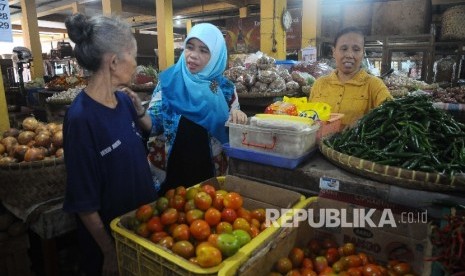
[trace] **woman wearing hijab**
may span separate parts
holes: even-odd
[[[164,134],[165,142],[166,162],[154,153],[149,154],[149,160],[156,161],[158,175],[161,185],[159,194],[164,194],[167,190],[181,186],[188,187],[197,184],[218,174],[216,171],[223,169],[218,167],[223,155],[221,145],[228,142],[228,134],[225,124],[229,119],[235,123],[247,123],[247,115],[240,110],[234,84],[223,76],[227,61],[227,47],[221,31],[213,25],[208,23],[201,23],[193,27],[185,40],[184,50],[177,63],[160,74],[158,84],[155,89],[147,113],[151,116],[146,116],[142,119],[146,129],[150,129],[153,135]],[[166,178],[164,174],[166,169]]]

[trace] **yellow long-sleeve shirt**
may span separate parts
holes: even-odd
[[[381,79],[368,74],[365,70],[361,70],[350,80],[343,84],[339,80],[335,69],[331,74],[318,78],[312,87],[309,99],[310,102],[323,102],[328,103],[331,107],[331,112],[338,113],[342,113],[345,115],[342,120],[342,125],[351,125],[373,108],[378,106],[387,99],[393,99],[388,89]]]

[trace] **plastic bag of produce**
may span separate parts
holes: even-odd
[[[298,114],[297,108],[296,108],[295,104],[283,102],[281,101],[277,101],[273,103],[266,107],[265,112],[267,114],[277,114],[288,115],[297,116]]]

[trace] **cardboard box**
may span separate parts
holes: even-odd
[[[431,275],[431,263],[423,260],[431,255],[431,245],[428,239],[429,223],[406,223],[401,227],[388,227],[384,224],[380,228],[379,220],[383,214],[381,210],[374,211],[372,218],[377,227],[327,227],[328,223],[323,227],[316,227],[315,223],[320,222],[320,211],[337,210],[346,210],[347,217],[351,217],[359,209],[367,210],[374,208],[342,201],[326,198],[320,196],[316,202],[312,202],[304,209],[309,212],[313,212],[316,216],[300,222],[298,226],[286,228],[271,244],[264,248],[244,264],[239,271],[241,275],[263,275],[272,271],[274,263],[280,258],[286,256],[292,248],[296,246],[304,248],[311,239],[331,238],[341,245],[347,242],[355,243],[357,252],[364,252],[370,255],[380,264],[387,264],[388,260],[392,258],[409,262],[417,275]],[[397,223],[397,219],[403,219],[399,213],[393,212],[394,221],[399,226],[403,223]],[[359,198],[359,202],[369,202],[369,198]],[[403,210],[403,206],[395,206],[392,210]],[[347,223],[354,222],[354,219],[347,219]],[[338,216],[342,221],[342,215]],[[371,200],[372,204],[377,203]]]
[[[237,269],[251,256],[258,250],[272,241],[279,232],[280,227],[269,227],[262,232],[241,248],[237,253],[230,257],[223,260],[221,264],[217,266],[208,268],[202,268],[175,254],[139,236],[124,226],[127,219],[134,215],[135,210],[113,220],[111,224],[111,228],[115,238],[119,269],[121,275],[234,275]],[[286,209],[293,208],[304,208],[306,200],[304,196],[296,192],[233,176],[208,179],[199,185],[203,185],[207,183],[212,185],[217,189],[221,189],[237,192],[242,195],[244,201],[243,206],[248,209],[263,208]]]

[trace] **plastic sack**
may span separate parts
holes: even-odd
[[[297,108],[298,116],[310,118],[315,121],[327,121],[330,119],[331,109],[330,105],[326,103],[318,102],[308,102],[306,97],[298,97],[300,98],[293,97],[289,97],[283,96],[283,102],[294,104]]]
[[[320,102],[310,102],[309,103],[301,104],[303,105],[299,106],[300,109],[299,116],[303,117],[307,117],[312,119],[315,121],[327,121],[330,119],[331,109],[330,105],[326,103]]]
[[[280,114],[285,115],[298,116],[298,113],[297,108],[295,104],[279,101],[277,101],[273,103],[266,107],[264,113],[269,114]]]

